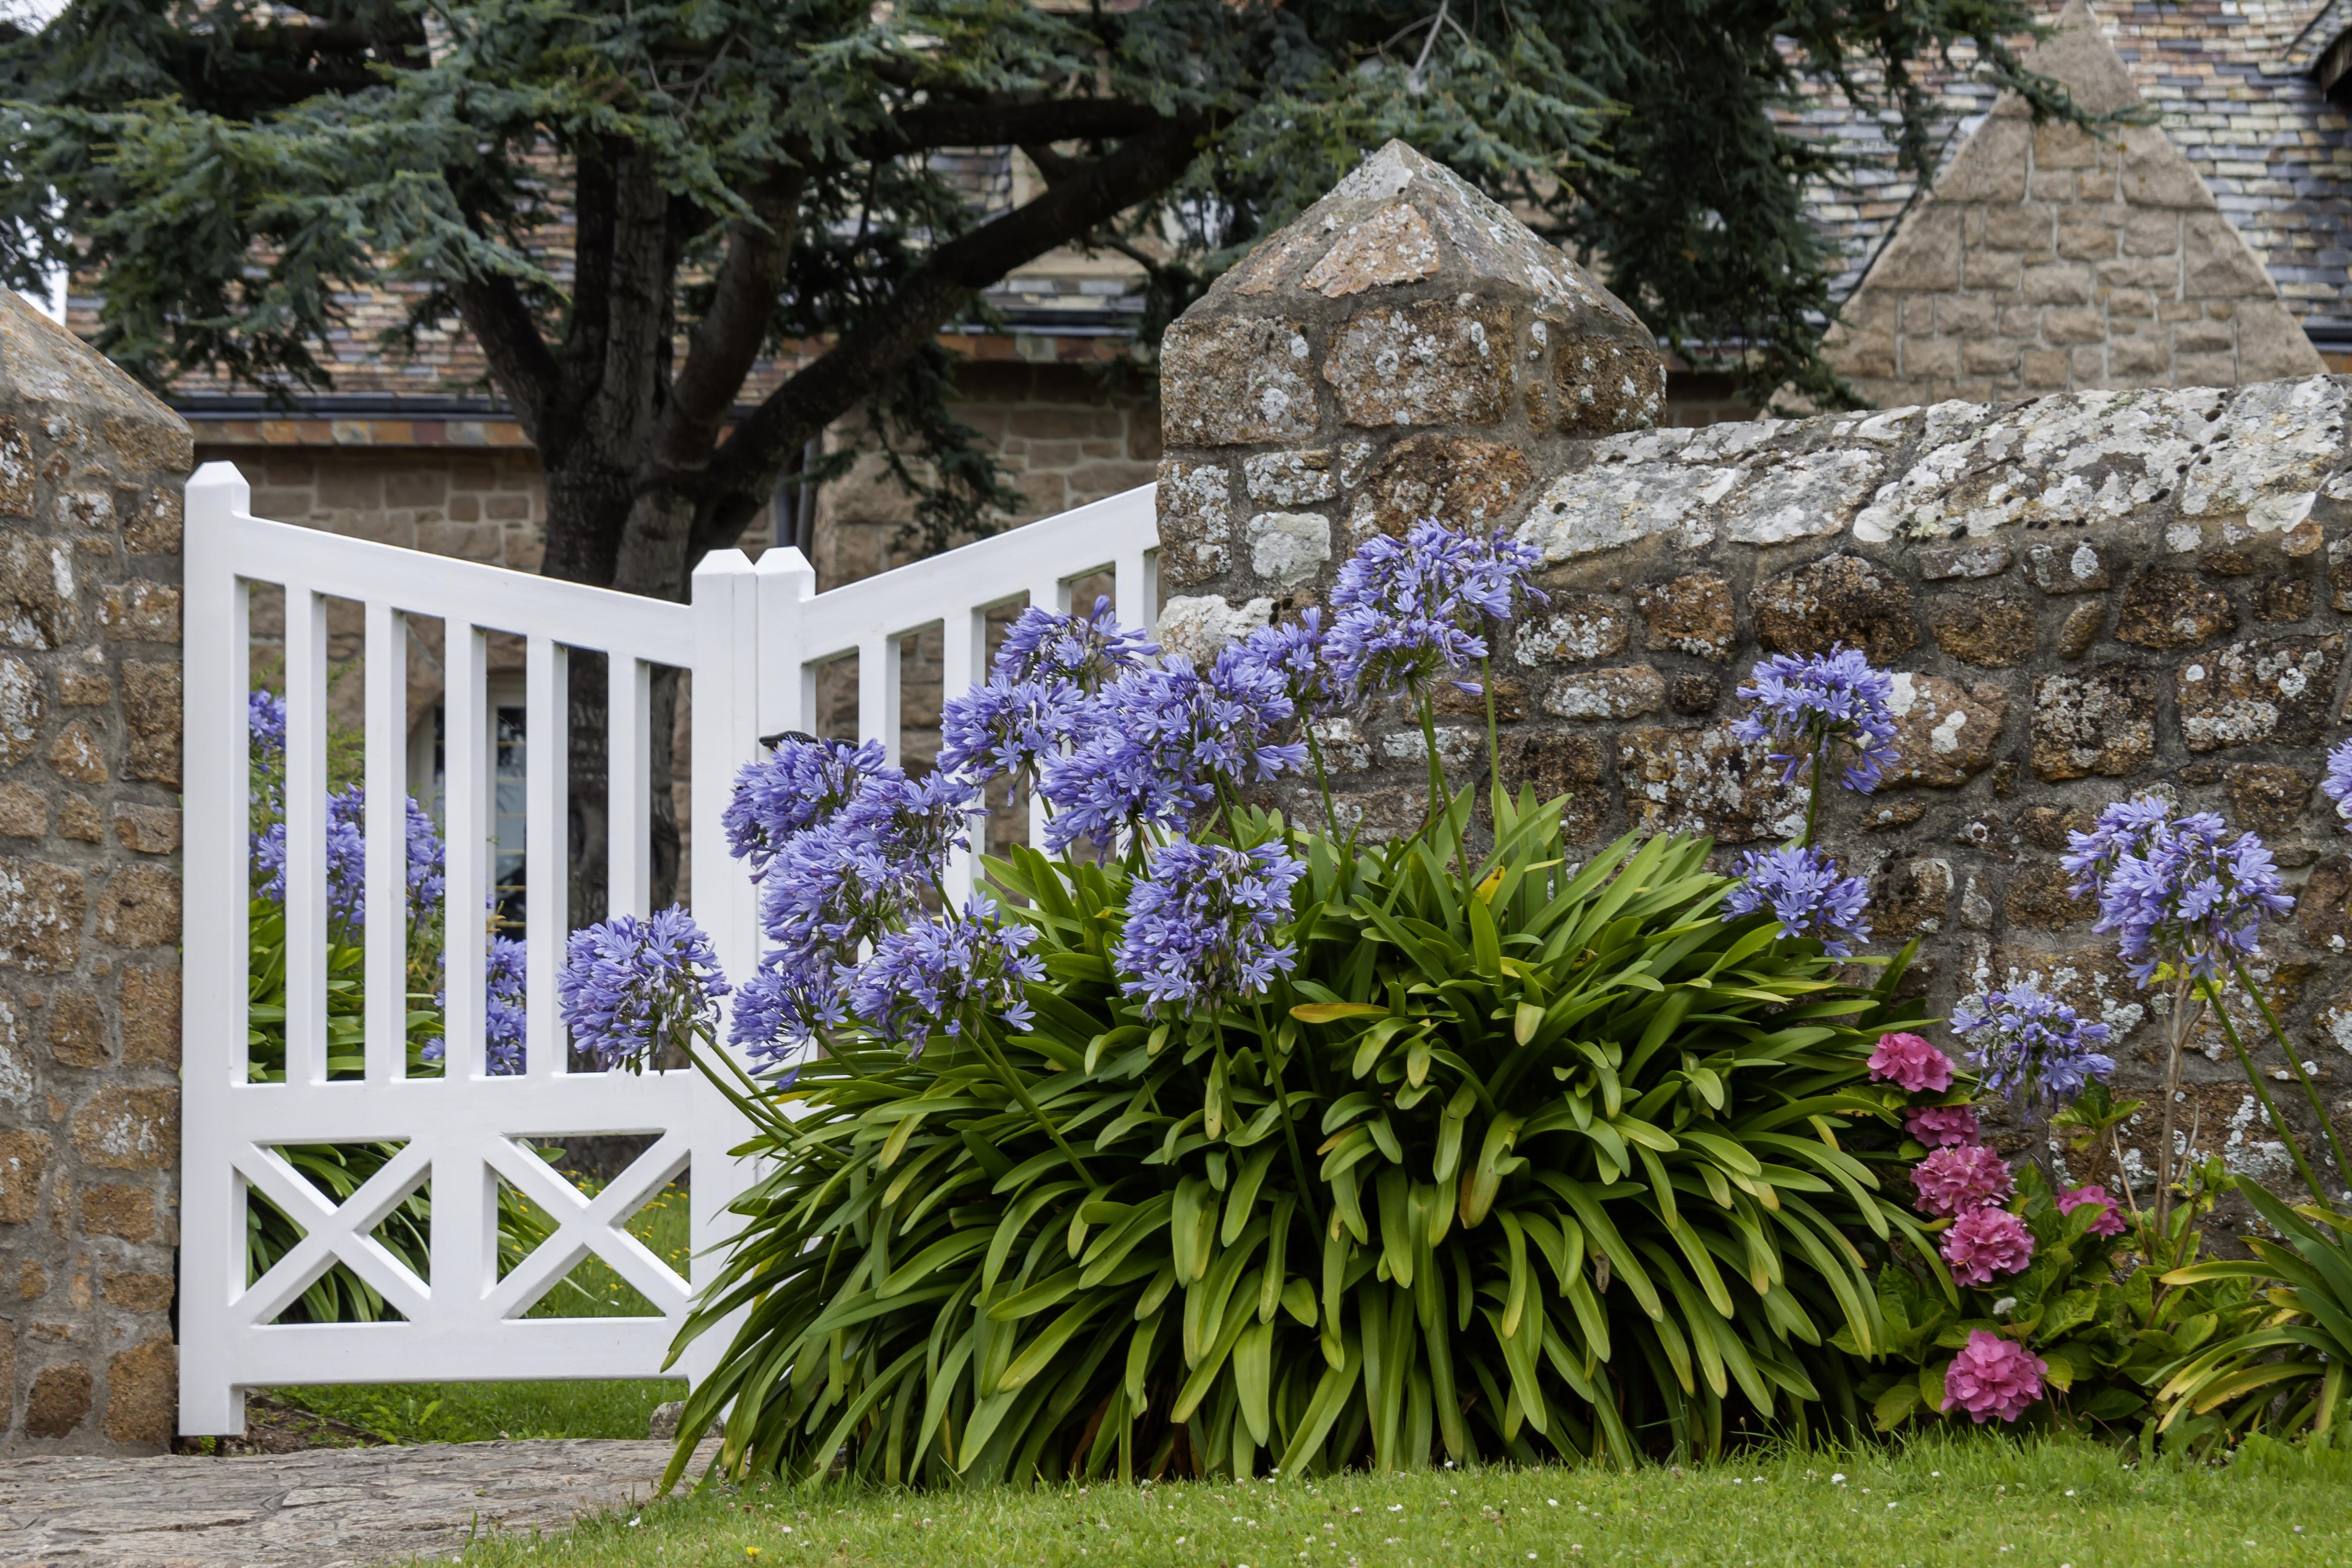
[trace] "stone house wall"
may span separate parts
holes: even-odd
[[[181,486],[192,460],[188,426],[120,372],[9,293],[0,290],[0,1452],[159,1451],[173,1436],[177,1390],[173,1317],[180,1127],[179,1091]]]
[[[1453,177],[1394,142],[1208,294],[1171,332],[1160,494],[1164,646],[1200,656],[1248,627],[1324,602],[1339,563],[1361,542],[1432,515],[1460,528],[1507,529],[1539,552],[1548,603],[1503,634],[1496,679],[1503,783],[1565,798],[1570,838],[1591,849],[1629,830],[1712,834],[1719,865],[1802,828],[1804,793],[1732,734],[1740,682],[1760,655],[1858,646],[1895,675],[1901,753],[1876,794],[1825,800],[1822,842],[1872,886],[1873,952],[1922,940],[1911,983],[1940,1007],[1985,985],[2032,978],[2113,1026],[2127,1084],[2152,1083],[2163,1029],[2057,864],[2066,836],[2108,801],[2149,789],[2265,835],[2297,886],[2298,914],[2271,929],[2257,967],[2340,1122],[2352,1132],[2352,858],[2317,784],[2325,747],[2346,733],[2345,631],[2352,610],[2352,384],[2320,376],[2235,388],[2099,392],[1683,429],[1643,429],[1643,338]],[[1343,819],[1376,834],[1411,829],[1424,812],[1425,749],[1401,709],[1321,730]],[[2292,1174],[2216,1028],[2206,1027],[2190,1079],[2199,1147],[2268,1181]],[[1458,788],[1487,773],[1485,706],[1449,692],[1440,700],[1439,756]],[[2126,1168],[2145,1198],[2153,1111],[2126,1133]],[[1322,815],[1314,788],[1290,786],[1283,803],[1304,820]]]

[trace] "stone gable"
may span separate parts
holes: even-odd
[[[2035,125],[2021,100],[2006,94],[1964,143],[1927,196],[1906,216],[1845,306],[1828,357],[1868,401],[1883,406],[1957,399],[1990,401],[2056,391],[2140,386],[2229,386],[2317,373],[2325,367],[2263,266],[2168,134],[2156,124],[2118,122],[2100,135],[2065,125]],[[2107,116],[2145,112],[2138,88],[2084,0],[2070,0],[2054,34],[2029,56],[2029,65],[2065,84],[2085,110]]]

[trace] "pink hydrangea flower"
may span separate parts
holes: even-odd
[[[1910,1175],[1918,1195],[1916,1205],[1922,1212],[1939,1216],[1956,1216],[1969,1210],[2006,1201],[2014,1192],[2013,1177],[2006,1164],[1996,1152],[1979,1144],[1937,1149],[1914,1166]]]
[[[1958,1283],[1974,1287],[1988,1285],[1995,1279],[2020,1273],[2031,1263],[2034,1247],[2033,1237],[2020,1218],[2003,1208],[1979,1206],[1961,1214],[1944,1235],[1940,1249]]]
[[[1981,1142],[1981,1130],[1974,1106],[1924,1106],[1906,1112],[1906,1126],[1911,1136],[1931,1149],[1972,1145]]]
[[[2046,1363],[2021,1345],[1988,1331],[1975,1330],[1948,1372],[1942,1409],[1948,1412],[1958,1406],[1966,1411],[1979,1425],[1993,1415],[2011,1424],[2042,1396]]]
[[[1944,1092],[1951,1087],[1954,1070],[1952,1060],[1922,1037],[1904,1032],[1883,1037],[1867,1062],[1872,1080],[1895,1082],[1908,1093]]]
[[[2108,1194],[2101,1184],[2089,1184],[2063,1192],[2055,1202],[2061,1215],[2070,1214],[2077,1207],[2089,1204],[2104,1205],[2104,1212],[2088,1226],[2088,1235],[2110,1237],[2121,1234],[2127,1228],[2115,1200]]]

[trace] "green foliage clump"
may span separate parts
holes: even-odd
[[[1357,848],[1244,810],[1230,817],[1236,845],[1283,837],[1309,867],[1291,902],[1297,968],[1255,1002],[1161,1018],[1122,993],[1112,968],[1130,871],[1020,851],[991,870],[1031,928],[1048,978],[1028,987],[1035,1021],[984,1054],[942,1033],[913,1057],[851,1032],[803,1068],[782,1104],[741,1089],[770,1171],[737,1206],[748,1223],[684,1339],[744,1314],[717,1370],[691,1396],[682,1432],[726,1410],[725,1472],[817,1476],[835,1464],[877,1481],[1311,1472],[1492,1459],[1610,1459],[1717,1450],[1738,1431],[1822,1432],[1864,1421],[1852,1361],[1892,1343],[1871,1265],[1900,1255],[1957,1300],[1919,1219],[1878,1190],[1900,1142],[1901,1091],[1868,1081],[1876,1037],[1917,1021],[1895,961],[1874,987],[1850,985],[1815,941],[1783,939],[1770,918],[1721,919],[1727,879],[1706,869],[1707,840],[1629,837],[1571,867],[1556,803],[1501,800],[1493,851],[1464,874],[1447,859],[1471,809],[1466,793],[1412,839]]]

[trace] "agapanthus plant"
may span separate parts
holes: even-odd
[[[1024,951],[1035,937],[1032,928],[998,920],[985,900],[975,894],[957,919],[918,921],[884,937],[856,972],[848,1005],[883,1037],[908,1046],[910,1057],[918,1056],[933,1032],[953,1037],[963,1034],[967,1019],[988,1015],[1013,1030],[1025,1029],[1032,1021],[1024,986],[1045,977],[1042,963]]]
[[[2339,817],[2344,820],[2347,832],[2352,832],[2352,737],[2340,742],[2328,752],[2320,788],[2325,795],[2334,803]]]
[[[2091,1081],[2105,1081],[2116,1068],[2113,1058],[2095,1047],[2106,1044],[2111,1031],[2105,1024],[2081,1018],[2073,1007],[2032,985],[2021,984],[1966,997],[1954,1006],[1949,1026],[1969,1044],[1987,1091],[2051,1109],[2071,1103]]]
[[[732,858],[747,861],[752,880],[759,880],[781,847],[793,836],[829,820],[849,804],[862,780],[880,772],[886,765],[883,746],[877,741],[859,745],[790,733],[779,739],[768,754],[742,767],[721,820]]]
[[[1220,845],[1177,841],[1153,853],[1149,874],[1129,890],[1127,923],[1116,954],[1125,994],[1143,1000],[1147,1016],[1206,1011],[1262,994],[1272,976],[1293,968],[1296,949],[1275,940],[1276,931],[1287,921],[1291,890],[1306,867],[1270,843],[1244,850]]]
[[[1868,940],[1870,928],[1865,918],[1869,889],[1863,879],[1843,876],[1835,861],[1823,852],[1806,847],[1794,846],[1742,854],[1733,870],[1738,881],[1725,900],[1723,918],[1727,921],[1764,912],[1778,921],[1781,938],[1820,940],[1827,955],[1841,959],[1851,957],[1853,943]]]
[[[2176,1118],[2185,1055],[2194,1027],[2210,1005],[2260,1102],[2291,1153],[2310,1192],[2321,1191],[2295,1135],[2277,1111],[2221,996],[2232,975],[2256,1003],[2309,1098],[2347,1180],[2352,1173],[2325,1107],[2273,1009],[2244,971],[2265,920],[2284,916],[2294,908],[2266,846],[2252,832],[2230,838],[2224,819],[2207,812],[2172,817],[2168,802],[2152,795],[2108,805],[2089,832],[2071,832],[2063,867],[2076,873],[2074,896],[2095,896],[2100,912],[2095,930],[2114,934],[2120,956],[2139,985],[2164,988],[2168,1001],[2167,1068],[2155,1207],[2158,1230],[2164,1234],[2172,1200]]]

